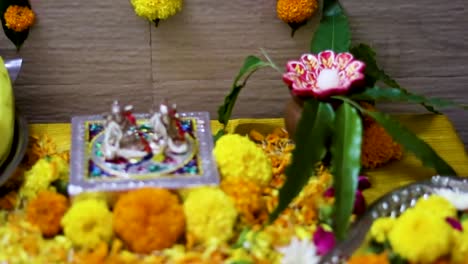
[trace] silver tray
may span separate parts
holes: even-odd
[[[14,131],[14,136],[10,153],[8,157],[0,167],[0,187],[12,176],[24,157],[27,148],[29,137],[28,125],[26,120],[17,110],[16,112],[15,124]]]
[[[468,178],[463,178],[448,176],[435,176],[430,179],[414,183],[395,190],[387,194],[372,204],[367,211],[351,228],[347,239],[341,242],[328,254],[322,258],[320,263],[329,264],[345,263],[348,258],[361,246],[374,220],[381,217],[397,217],[409,208],[413,207],[419,198],[430,195],[439,189],[447,189],[456,190],[462,192],[468,192]]]

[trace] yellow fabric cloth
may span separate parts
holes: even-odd
[[[450,121],[445,116],[441,115],[421,114],[423,115],[401,115],[395,116],[404,125],[433,147],[435,151],[453,167],[459,176],[468,176],[468,157],[463,144]],[[406,153],[401,161],[390,163],[378,169],[366,171],[365,174],[369,176],[372,184],[372,188],[363,192],[369,203],[375,200],[391,190],[415,181],[422,180],[429,178],[435,174],[434,170],[423,167],[420,161],[415,158],[412,154]],[[247,134],[252,128],[262,133],[269,133],[275,128],[284,126],[283,119],[237,119],[230,121],[227,130],[231,133]],[[30,125],[30,133],[37,135],[46,133],[54,139],[57,145],[58,150],[69,150],[71,139],[71,124],[34,124]],[[212,132],[215,133],[222,126],[216,121],[211,121]]]

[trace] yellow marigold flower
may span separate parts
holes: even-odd
[[[222,137],[218,140],[214,149],[214,155],[223,180],[247,179],[255,182],[261,185],[267,185],[272,177],[272,169],[271,164],[268,158],[261,148],[260,148],[246,137],[235,134],[230,134]]]
[[[414,209],[409,209],[398,218],[388,236],[389,240],[394,252],[411,262],[416,263],[432,263],[440,257],[450,253],[451,249],[452,228],[445,220],[445,219],[427,211]]]
[[[374,221],[372,225],[370,230],[370,234],[371,238],[380,243],[384,243],[387,238],[388,234],[392,229],[395,224],[396,220],[395,218],[387,217],[383,217]]]
[[[154,21],[162,19],[166,19],[174,15],[181,10],[182,6],[182,0],[131,0],[131,4],[133,5],[135,12],[138,16],[148,19],[150,21]]]
[[[427,211],[429,213],[434,217],[436,216],[444,219],[447,217],[455,217],[457,213],[457,210],[454,205],[447,200],[441,196],[435,195],[431,195],[426,199],[422,198],[418,200],[414,208],[414,209]]]
[[[26,30],[31,27],[34,23],[35,19],[35,15],[33,11],[29,8],[24,6],[10,5],[4,14],[5,24],[6,22],[6,27],[14,31],[19,32]]]
[[[185,229],[185,219],[183,210],[176,195],[165,189],[153,188],[143,188],[131,191],[121,196],[115,205],[114,210],[114,229],[117,235],[128,245],[130,249],[138,253],[149,253],[155,250],[159,250],[173,246],[177,240],[181,237]]]
[[[20,190],[20,197],[24,198],[29,199],[36,197],[37,193],[41,191],[47,190],[52,182],[58,179],[60,175],[56,164],[52,162],[47,157],[38,161],[30,170],[26,171],[24,176],[25,180]]]
[[[463,232],[459,232],[458,230],[454,230],[454,245],[452,249],[451,256],[452,262],[455,263],[467,263],[464,261],[468,260],[468,221],[465,220],[462,224]]]
[[[37,197],[29,202],[26,212],[28,222],[38,226],[42,233],[46,237],[50,237],[58,234],[61,229],[60,222],[68,207],[68,201],[66,197],[60,194],[54,192],[48,191],[44,191],[39,193]]]
[[[84,200],[73,204],[62,219],[61,224],[63,227],[64,233],[72,242],[76,246],[85,249],[92,249],[99,245],[102,242],[108,242],[112,237],[113,232],[112,225],[112,214],[109,210],[105,202],[98,200],[88,199],[90,200]]]
[[[220,189],[208,187],[203,187],[192,190],[189,194],[183,205],[185,215],[187,224],[187,232],[193,235],[198,241],[207,243],[212,240],[216,240],[220,242],[226,241],[232,237],[233,233],[233,228],[237,218],[237,212],[233,201],[222,191]]]
[[[315,13],[318,8],[318,4],[317,0],[277,0],[277,14],[280,19],[289,24],[299,24],[304,22],[308,19]]]

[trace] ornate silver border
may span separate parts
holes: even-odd
[[[220,181],[216,163],[212,152],[214,145],[211,130],[209,112],[185,112],[179,113],[181,117],[194,118],[197,120],[195,130],[198,142],[199,151],[198,154],[201,161],[201,170],[202,174],[190,176],[185,175],[179,177],[175,176],[141,180],[127,179],[121,179],[117,181],[109,182],[86,180],[84,175],[88,169],[85,167],[86,153],[86,147],[85,138],[86,128],[85,123],[91,121],[104,121],[103,115],[81,116],[72,117],[72,140],[70,164],[70,182],[68,188],[69,194],[73,196],[85,192],[97,192],[120,191],[144,187],[157,187],[170,189],[174,189],[198,186],[203,185],[218,185]],[[135,114],[138,120],[145,119],[149,119],[150,114]]]

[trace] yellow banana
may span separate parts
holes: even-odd
[[[14,114],[15,116],[14,98],[12,86],[8,72],[3,61],[2,57],[0,57],[0,165],[4,162],[8,155],[10,151],[13,139],[14,131]]]

